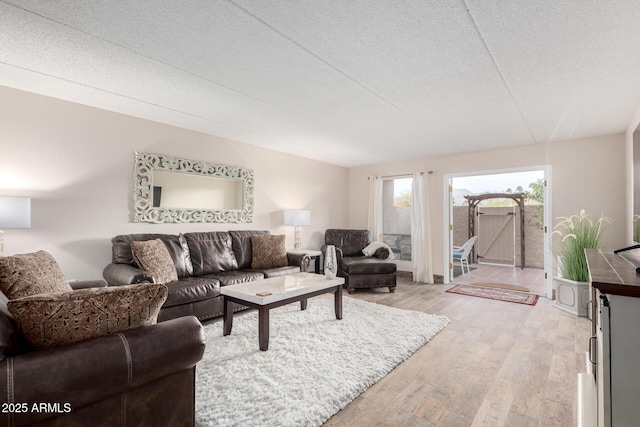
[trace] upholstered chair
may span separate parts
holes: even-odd
[[[356,288],[378,288],[387,287],[390,292],[394,292],[396,287],[396,264],[389,260],[389,249],[385,247],[378,248],[371,256],[366,256],[362,251],[372,243],[371,235],[368,230],[336,229],[326,229],[325,234],[325,245],[321,248],[324,255],[327,245],[335,245],[338,264],[338,276],[345,278],[345,286],[350,294],[354,292]]]

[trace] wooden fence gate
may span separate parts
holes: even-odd
[[[478,229],[477,254],[478,262],[483,263],[489,263],[515,266],[515,224],[516,212],[514,207],[508,207],[485,209],[479,206],[478,213]]]
[[[479,236],[478,242],[472,253],[472,258],[476,263],[482,260],[478,258],[481,238],[478,229],[478,222],[483,215],[479,214],[480,210],[479,203],[484,200],[497,198],[514,200],[518,207],[520,239],[520,266],[523,270],[525,265],[524,206],[524,195],[521,193],[488,193],[480,195],[474,195],[464,196],[468,203],[469,236]],[[496,231],[501,229],[506,230],[507,228],[514,231],[506,232],[513,236],[512,247],[515,252],[515,222],[512,218],[516,216],[516,210],[511,208],[505,208],[510,210],[512,214],[504,216],[511,216],[510,220],[502,218],[501,224],[496,227],[494,226]],[[486,249],[484,262],[489,262],[487,256],[496,257],[495,262],[499,262],[503,255],[500,251],[507,250],[507,244],[505,243],[501,250],[489,255],[489,251],[494,244],[488,244],[482,247]],[[503,233],[499,233],[495,232],[494,237],[497,242]],[[510,255],[512,261],[507,265],[515,265],[515,255]],[[510,239],[502,237],[505,241]],[[508,227],[510,222],[512,227]],[[492,237],[489,242],[494,239]],[[501,262],[506,264],[504,260]]]

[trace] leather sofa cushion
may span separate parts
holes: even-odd
[[[244,270],[240,271],[236,270],[237,271],[233,271],[221,272],[217,273],[208,275],[207,277],[212,278],[219,280],[221,286],[224,286],[236,284],[249,282],[257,280],[264,279],[264,274],[261,272]]]
[[[365,257],[349,257],[347,258],[343,258],[342,263],[342,271],[350,275],[359,275],[376,274],[395,273],[396,271],[396,264],[392,262],[375,258]]]
[[[188,233],[184,234],[186,240],[190,251],[193,268],[193,276],[199,276],[214,273],[239,269],[232,246],[231,235],[227,232],[200,232],[198,233]]]
[[[162,307],[168,307],[200,301],[216,297],[220,295],[220,282],[216,279],[206,276],[199,277],[187,277],[167,284],[168,292],[167,300]]]
[[[167,287],[159,284],[141,284],[124,286],[77,290],[68,292],[33,295],[9,301],[8,308],[24,336],[31,345],[39,349],[70,344],[143,326],[154,325],[157,321],[157,315],[167,296]]]
[[[189,261],[185,256],[185,250],[189,250],[185,239],[181,243],[181,236],[169,234],[158,234],[145,233],[141,234],[135,234],[119,235],[112,238],[112,263],[123,264],[136,265],[131,250],[131,243],[135,241],[144,241],[158,239],[162,240],[170,254],[177,272],[178,278],[186,277],[192,274],[193,268]]]
[[[22,254],[4,257],[0,257],[0,289],[9,300],[37,294],[53,292],[65,292],[73,290],[67,282],[59,266],[53,257],[47,251],[40,251],[32,253]]]
[[[287,266],[288,262],[284,235],[264,235],[260,236],[251,236],[252,250],[252,258],[251,269],[275,268]]]
[[[172,259],[164,243],[159,239],[131,243],[133,257],[137,265],[143,270],[154,276],[154,283],[159,283],[164,284],[178,280],[176,269]]]
[[[233,250],[240,270],[251,268],[252,258],[252,243],[251,238],[252,236],[269,235],[270,231],[252,230],[231,230],[229,233],[232,239]]]
[[[363,255],[362,250],[371,243],[371,236],[368,230],[336,229],[327,229],[325,233],[325,245],[333,245],[341,249],[344,257],[355,256],[359,256]]]

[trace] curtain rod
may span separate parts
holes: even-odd
[[[396,175],[385,175],[379,177],[381,178],[396,178],[411,177],[414,175],[412,174],[400,174]],[[431,175],[434,173],[432,169],[427,172],[430,176]],[[420,172],[420,175],[424,175],[424,172]],[[368,176],[367,179],[370,179]]]

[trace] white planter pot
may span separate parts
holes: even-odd
[[[560,277],[555,277],[554,282],[556,290],[556,301],[554,306],[558,308],[578,316],[588,317],[588,309],[587,304],[590,299],[590,282],[578,282]]]

